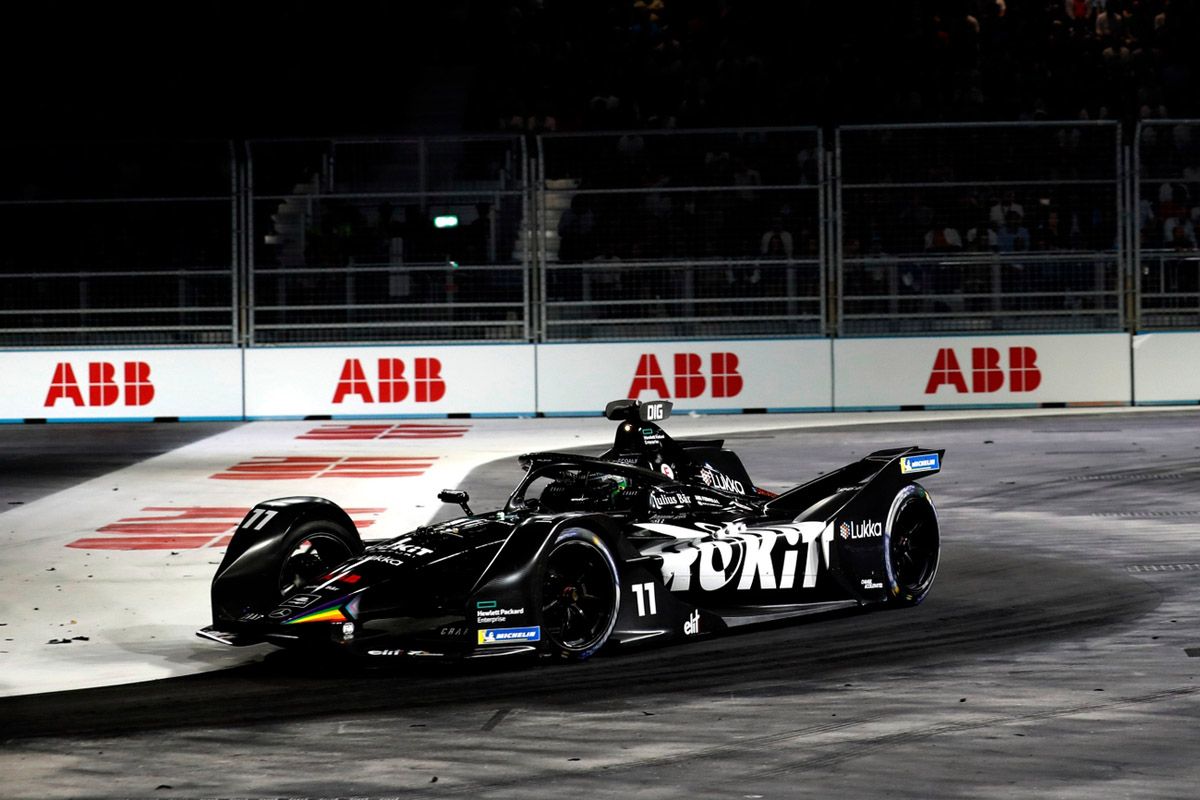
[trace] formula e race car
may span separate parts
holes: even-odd
[[[719,440],[675,441],[658,425],[670,415],[671,402],[619,400],[608,404],[605,415],[619,424],[612,448],[598,458],[542,451],[519,457],[525,473],[502,510],[474,514],[465,491],[442,491],[439,500],[460,505],[466,515],[365,546],[346,512],[328,500],[296,496],[259,503],[239,524],[212,583],[213,624],[197,634],[232,645],[266,642],[282,646],[329,649],[369,656],[433,655],[478,657],[530,652],[581,660],[604,648],[701,636],[744,625],[846,607],[919,604],[931,588],[939,563],[940,535],[934,504],[915,478],[939,472],[944,451],[917,447],[881,451],[777,495],[754,485],[738,457]]]

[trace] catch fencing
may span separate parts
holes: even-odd
[[[0,347],[187,344],[229,344],[235,341],[237,304],[235,284],[236,221],[235,160],[229,143],[92,143],[68,146],[48,141],[10,144],[0,197]]]
[[[1200,253],[1197,249],[1197,228],[1200,224],[1200,121],[1148,120],[1139,124],[1134,145],[1135,171],[1133,219],[1134,263],[1138,282],[1138,327],[1143,330],[1200,329]]]
[[[245,185],[249,234],[246,339],[250,345],[338,342],[479,341],[528,341],[530,336],[528,234],[527,156],[523,137],[476,137],[451,139],[276,140],[247,143]]]
[[[1200,328],[1200,121],[1148,120],[1139,124],[1128,147],[1115,122],[1049,122],[841,127],[829,143],[818,128],[780,128],[481,136],[175,143],[18,144],[0,200],[0,347],[262,346],[312,344],[553,342],[1131,331]]]
[[[838,278],[838,331],[840,335],[963,333],[1018,331],[1122,331],[1125,297],[1120,277],[1124,258],[1121,129],[1116,123],[1055,123],[843,127],[836,134],[838,237],[834,267]]]
[[[538,190],[536,238],[541,268],[539,340],[554,341],[817,335],[823,333],[825,285],[824,257],[827,238],[823,231],[825,177],[821,132],[815,128],[682,131],[637,131],[607,134],[549,134],[538,137]]]

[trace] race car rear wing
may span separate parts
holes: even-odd
[[[942,454],[945,450],[936,450],[917,447],[907,447],[873,452],[862,460],[886,463],[896,461],[901,474],[905,475],[921,473],[925,475],[931,475],[940,472]]]
[[[787,491],[770,500],[764,508],[769,513],[774,511],[793,515],[824,514],[844,505],[870,483],[877,481],[890,481],[898,486],[940,472],[944,450],[915,446],[877,451],[861,459]]]

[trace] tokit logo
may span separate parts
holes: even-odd
[[[950,386],[959,394],[977,394],[998,392],[1005,387],[1005,372],[1001,362],[1001,353],[999,349],[990,347],[971,348],[971,383],[969,388],[954,348],[940,348],[935,356],[934,363],[924,391],[928,395],[936,394],[944,386]],[[1038,355],[1033,347],[1009,347],[1008,352],[1008,388],[1011,393],[1032,392],[1040,386],[1042,375],[1036,363]]]
[[[698,522],[692,527],[656,522],[641,523],[640,527],[673,539],[646,549],[645,554],[662,558],[662,574],[665,585],[671,592],[738,590],[791,590],[799,584],[802,588],[815,588],[822,565],[829,566],[829,545],[834,535],[833,527],[816,521],[784,524],[751,529],[743,523],[722,524]]]
[[[856,523],[851,521],[842,522],[839,527],[839,535],[845,540],[881,537],[883,533],[883,527],[881,522],[875,522],[867,520],[863,520]]]
[[[406,538],[383,546],[380,548],[391,552],[401,553],[412,556],[423,556],[432,554],[432,549],[408,543]]]
[[[411,381],[405,376],[406,364],[403,360],[395,358],[381,358],[377,360],[375,384],[371,384],[359,359],[351,358],[345,360],[341,373],[336,385],[332,402],[339,405],[350,397],[356,397],[365,404],[402,402],[408,398],[411,384],[414,403],[432,403],[441,400],[445,396],[446,385],[441,376],[442,363],[436,358],[413,358],[413,373]]]
[[[639,359],[631,386],[627,395],[628,399],[640,399],[641,392],[654,392],[662,399],[679,399],[704,397],[707,391],[712,398],[725,398],[738,396],[744,387],[743,376],[738,372],[739,361],[738,356],[731,352],[715,352],[710,354],[710,370],[707,376],[703,372],[704,363],[702,357],[695,353],[673,353],[673,394],[656,355],[652,353],[642,354]]]
[[[122,363],[122,384],[117,383],[117,365],[109,362],[91,362],[87,364],[86,401],[72,365],[68,362],[60,362],[56,364],[44,405],[53,408],[59,400],[68,401],[75,406],[101,407],[114,405],[123,397],[124,406],[145,406],[155,398],[155,388],[150,379],[150,366],[145,362],[136,361]]]

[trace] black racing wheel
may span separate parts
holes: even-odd
[[[338,565],[346,561],[362,549],[357,536],[353,536],[335,521],[315,520],[300,526],[289,534],[284,544],[278,579],[279,596],[284,597],[306,585],[313,583]]]
[[[582,660],[597,652],[607,641],[617,621],[620,598],[618,571],[611,553],[599,536],[585,529],[573,528],[561,532],[549,549],[543,566],[541,585],[542,622],[545,639],[553,653],[566,658]]]
[[[936,511],[926,491],[916,483],[903,488],[894,502],[885,546],[886,568],[889,581],[891,602],[903,606],[912,606],[921,602],[929,592],[937,572],[940,556],[940,535]]]

